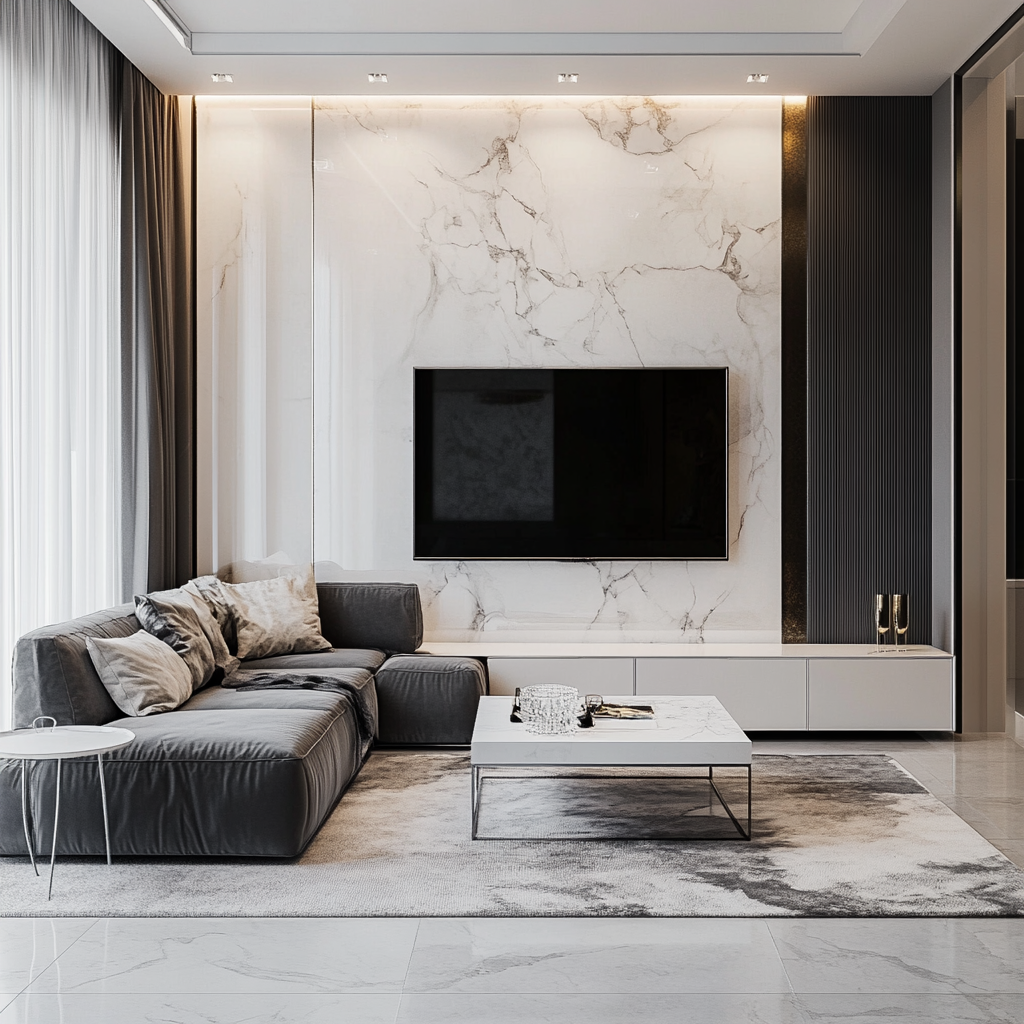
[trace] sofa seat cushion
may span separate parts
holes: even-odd
[[[482,661],[467,657],[434,657],[427,654],[391,657],[375,675],[379,720],[377,738],[383,744],[410,745],[470,744],[479,698],[487,692],[486,673]]]
[[[259,708],[188,713],[176,711],[150,717],[117,719],[115,724],[133,730],[137,740],[103,758],[114,856],[224,856],[294,857],[303,850],[361,766],[359,723],[347,697],[336,700],[334,708]],[[104,847],[96,758],[64,761],[58,854],[102,854]],[[54,762],[41,762],[30,767],[32,811],[39,850],[50,850],[55,777]],[[17,797],[19,772],[7,772],[0,766],[1,853],[25,854]]]
[[[272,689],[250,690],[230,690],[215,685],[199,691],[178,708],[176,712],[227,711],[262,709],[301,709],[319,711],[334,711],[347,703],[345,694],[319,690],[284,690]]]
[[[252,763],[305,757],[329,730],[334,717],[352,712],[349,703],[344,698],[333,707],[317,709],[268,707],[231,710],[210,710],[202,715],[165,714],[144,719],[126,717],[109,724],[131,730],[137,736],[134,742],[106,756],[108,761],[187,761],[198,763],[235,761]]]

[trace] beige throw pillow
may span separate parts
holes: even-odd
[[[312,565],[305,565],[283,572],[278,578],[239,584],[220,583],[220,589],[234,621],[237,644],[237,656],[241,659],[253,659],[292,653],[310,652],[330,649],[331,645],[321,634],[316,586]]]
[[[100,678],[115,704],[126,715],[137,717],[173,710],[192,695],[192,676],[184,660],[169,646],[143,629],[131,636],[123,638],[86,638],[86,646]]]

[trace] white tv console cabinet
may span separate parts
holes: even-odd
[[[487,660],[491,695],[513,694],[516,687],[540,683],[560,683],[577,687],[582,693],[716,696],[744,730],[877,730],[952,731],[955,727],[953,656],[934,647],[914,646],[904,653],[878,653],[873,645],[569,643],[468,643],[424,643],[423,653],[472,656]]]

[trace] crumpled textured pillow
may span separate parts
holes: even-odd
[[[236,655],[242,660],[331,649],[331,644],[322,636],[315,579],[312,564],[307,564],[281,573],[277,578],[238,584],[220,583],[220,590],[233,618],[236,641]]]
[[[170,711],[185,702],[193,693],[192,675],[184,660],[166,643],[144,630],[123,638],[86,638],[87,649],[102,683],[119,709],[126,715],[138,717]]]
[[[227,645],[230,654],[234,654],[237,647],[233,614],[221,589],[221,580],[215,575],[206,575],[189,581],[181,588],[204,602],[218,624],[223,638]]]
[[[185,589],[178,588],[135,597],[136,615],[144,629],[172,647],[185,661],[192,673],[194,689],[199,689],[210,681],[217,667],[227,674],[237,669],[238,659],[231,655],[220,628],[205,601]]]

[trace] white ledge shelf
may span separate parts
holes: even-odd
[[[823,658],[864,658],[898,660],[910,658],[933,658],[952,659],[952,654],[928,645],[913,645],[905,652],[880,652],[872,644],[756,644],[622,643],[577,643],[499,642],[476,641],[472,642],[424,642],[419,652],[445,656],[467,656],[483,658],[726,658],[818,659]]]

